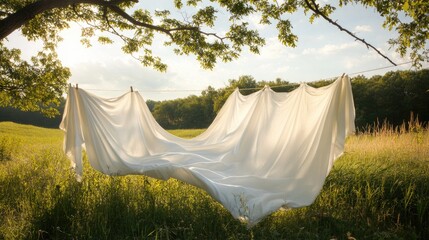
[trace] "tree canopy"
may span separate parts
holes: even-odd
[[[60,31],[69,27],[71,22],[82,23],[82,43],[91,46],[91,38],[96,37],[100,43],[111,44],[114,36],[121,39],[123,52],[132,55],[144,65],[164,72],[167,67],[151,48],[155,35],[160,34],[165,36],[165,45],[172,46],[175,54],[195,55],[203,68],[211,69],[219,61],[227,62],[238,58],[244,47],[255,53],[259,53],[259,49],[265,44],[264,38],[248,24],[246,18],[252,14],[260,15],[260,24],[276,25],[279,41],[287,47],[295,47],[299,37],[293,33],[293,25],[287,16],[298,11],[305,11],[311,23],[315,18],[322,18],[385,58],[394,64],[391,60],[368,42],[341,26],[338,22],[329,17],[338,7],[328,3],[323,4],[315,0],[213,0],[209,1],[195,0],[173,0],[176,9],[194,9],[179,18],[170,12],[174,9],[165,9],[150,11],[143,6],[143,1],[134,0],[2,0],[0,6],[0,106],[13,106],[25,110],[40,110],[51,116],[56,111],[53,106],[57,105],[71,74],[69,69],[61,64],[56,53],[57,44],[61,41]],[[384,18],[384,27],[397,32],[397,38],[389,40],[389,44],[402,56],[409,55],[416,67],[422,62],[429,60],[429,51],[426,47],[429,36],[429,2],[425,0],[403,0],[399,1],[381,0],[339,0],[337,5],[341,8],[346,5],[360,4],[375,11]],[[32,41],[39,40],[43,42],[43,49],[29,61],[21,58],[20,49],[11,49],[5,46],[8,36],[15,31],[20,31],[23,36]],[[220,12],[226,13],[228,20],[227,30],[221,33],[212,31]]]

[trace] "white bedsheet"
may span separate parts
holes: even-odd
[[[137,91],[127,93],[117,98],[107,99],[96,96],[82,89],[70,88],[60,128],[65,131],[64,149],[70,159],[78,175],[82,175],[82,148],[85,147],[91,166],[101,172],[111,175],[141,174],[160,179],[175,178],[203,189],[230,211],[233,216],[246,221],[251,226],[266,216],[282,207],[295,208],[310,205],[318,195],[335,160],[343,153],[346,135],[355,130],[354,121],[355,113],[350,81],[347,75],[339,78],[329,86],[315,89],[303,83],[295,90],[288,93],[276,93],[267,87],[250,95],[244,96],[239,93],[238,89],[233,92],[209,128],[199,136],[192,139],[182,139],[172,135],[163,129],[154,119],[141,95]]]

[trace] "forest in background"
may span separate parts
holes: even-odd
[[[398,126],[409,120],[412,115],[426,124],[429,120],[429,69],[424,69],[417,71],[394,71],[368,78],[362,75],[351,78],[356,112],[356,125],[359,130],[367,130],[373,126],[386,121],[393,126]],[[210,124],[230,94],[238,87],[243,95],[251,94],[268,84],[275,92],[289,92],[298,87],[300,83],[292,83],[278,78],[273,81],[258,81],[251,76],[245,75],[238,78],[229,80],[229,85],[224,88],[216,89],[209,87],[201,92],[199,96],[194,95],[173,100],[159,101],[147,100],[147,105],[160,125],[167,129],[180,129],[207,128]],[[11,108],[0,108],[0,121],[7,121],[57,129],[62,117],[48,118],[37,112],[24,112]],[[323,80],[307,84],[316,87],[325,86],[334,80]],[[64,106],[64,102],[59,110],[62,114]]]

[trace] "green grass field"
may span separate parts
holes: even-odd
[[[385,128],[374,132],[349,137],[346,146],[346,152],[335,164],[320,195],[312,205],[304,208],[278,211],[268,217],[251,229],[247,229],[246,225],[232,218],[226,210],[203,191],[176,180],[161,181],[142,176],[111,177],[98,173],[86,164],[83,181],[78,183],[62,150],[63,133],[59,130],[46,129],[5,122],[0,122],[0,239],[349,239],[429,239],[429,131],[415,123],[409,132]],[[203,130],[175,130],[174,134],[185,137],[195,136]]]

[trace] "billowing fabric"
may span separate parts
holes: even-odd
[[[107,99],[93,95],[82,89],[70,88],[61,126],[65,133],[64,147],[78,175],[82,175],[82,147],[85,147],[91,166],[100,172],[111,175],[141,174],[160,179],[175,178],[203,189],[230,211],[234,217],[247,221],[250,227],[266,216],[282,207],[295,208],[310,205],[319,193],[334,162],[343,152],[346,135],[354,131],[354,123],[355,111],[349,78],[345,75],[326,87],[314,88],[303,83],[294,91],[287,93],[276,93],[267,87],[250,95],[242,96],[237,88],[230,96],[210,127],[202,134],[192,139],[184,139],[174,136],[166,131],[156,122],[139,92],[129,92],[117,98]]]

